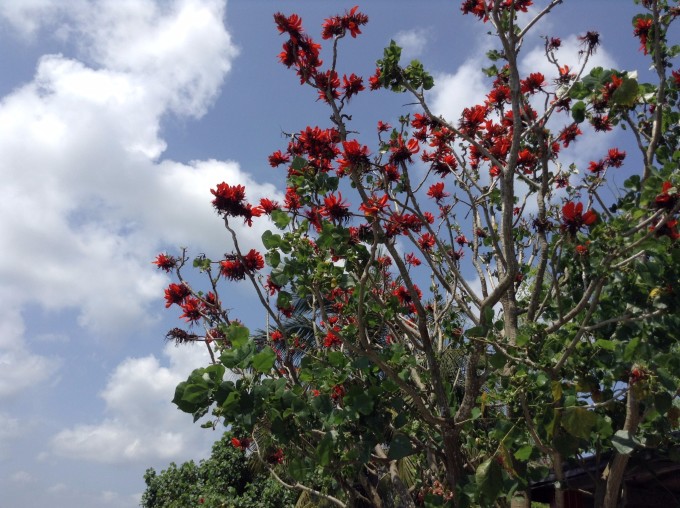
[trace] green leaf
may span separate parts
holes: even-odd
[[[276,209],[272,211],[271,216],[274,223],[279,229],[283,229],[287,227],[291,220],[289,216],[285,211]]]
[[[503,479],[501,466],[500,466],[493,456],[478,466],[475,475],[475,480],[482,494],[486,497],[488,501],[495,501],[503,487]]]
[[[603,349],[610,351],[615,351],[617,347],[617,346],[616,342],[609,340],[603,339],[600,339],[596,340],[595,345]]]
[[[514,456],[517,460],[521,461],[525,461],[529,459],[534,449],[534,447],[530,445],[527,444],[518,449],[514,454]]]
[[[265,248],[269,250],[278,247],[281,243],[281,236],[277,234],[272,233],[270,230],[266,230],[262,236],[262,241]]]
[[[630,432],[624,430],[620,430],[613,435],[611,439],[613,447],[620,453],[624,455],[629,455],[636,448],[638,444],[631,435]]]
[[[396,433],[391,441],[389,450],[388,455],[388,459],[393,460],[398,460],[407,456],[412,455],[416,450],[412,447],[410,439],[405,435],[400,433]]]
[[[616,89],[612,95],[612,101],[614,104],[628,107],[632,107],[637,100],[639,87],[638,86],[637,80],[623,76],[623,83]]]
[[[293,160],[291,165],[291,169],[295,171],[300,171],[306,167],[308,163],[307,160],[302,157],[296,156]]]
[[[252,365],[255,370],[262,373],[265,373],[270,371],[274,365],[276,358],[276,353],[267,345],[262,351],[254,356],[252,360]]]
[[[226,336],[228,340],[234,348],[238,348],[243,346],[249,339],[249,329],[243,326],[236,323],[232,323],[227,330]]]
[[[316,450],[316,455],[318,459],[321,466],[327,466],[330,464],[334,447],[335,440],[333,431],[328,431],[317,447]]]
[[[583,407],[569,407],[564,410],[561,421],[563,428],[570,434],[578,438],[589,439],[592,429],[597,425],[598,417],[596,413],[588,410]]]
[[[572,106],[571,111],[573,119],[577,123],[582,123],[585,119],[586,104],[582,101],[579,101]]]

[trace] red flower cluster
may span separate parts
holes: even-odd
[[[593,173],[598,173],[604,170],[609,167],[620,168],[626,156],[626,152],[621,151],[617,148],[613,148],[608,151],[607,157],[598,161],[591,161],[589,165],[588,170]]]
[[[164,254],[159,254],[156,258],[152,263],[156,265],[160,269],[164,270],[165,272],[169,272],[176,267],[177,263],[177,259],[171,256]]]
[[[240,448],[243,452],[244,451],[250,446],[250,439],[248,438],[244,438],[238,439],[240,438],[233,437],[231,440],[232,445],[236,448]]]
[[[242,259],[235,255],[234,254],[226,255],[224,260],[220,262],[220,270],[222,275],[226,278],[232,280],[240,280],[244,279],[247,272],[254,272],[263,268],[264,268],[264,260],[261,254],[253,248]]]
[[[218,213],[233,217],[243,217],[245,222],[252,227],[252,218],[261,216],[263,211],[260,207],[254,207],[245,201],[245,187],[241,185],[236,185],[232,186],[224,182],[219,184],[216,189],[212,189],[211,192],[215,197],[212,202]]]
[[[651,16],[647,16],[645,17],[639,17],[635,20],[634,27],[634,35],[640,39],[641,44],[639,49],[646,55],[648,54],[647,43],[651,30],[653,26],[653,20]]]
[[[185,284],[181,284],[171,283],[165,291],[165,297],[166,303],[165,307],[168,308],[174,304],[182,304],[186,298],[190,295],[190,290]]]
[[[576,203],[569,201],[562,207],[562,217],[563,221],[562,228],[563,231],[568,231],[571,235],[575,235],[577,231],[586,226],[590,226],[596,221],[597,217],[596,212],[589,210],[583,214],[583,203]]]
[[[427,193],[428,196],[434,199],[439,203],[443,198],[450,196],[450,194],[444,191],[444,182],[438,182],[438,183],[431,185]]]
[[[361,12],[357,12],[359,6],[355,6],[342,16],[334,16],[325,20],[323,24],[322,38],[325,40],[334,37],[343,37],[348,30],[350,35],[354,38],[361,33],[360,26],[365,25],[368,21],[368,17]]]
[[[365,168],[369,166],[370,162],[368,157],[369,153],[368,147],[360,144],[357,140],[351,140],[342,142],[343,150],[344,148],[343,157],[344,158],[338,159],[338,174],[342,176],[349,170],[353,168]]]
[[[676,205],[680,198],[680,194],[673,185],[670,181],[665,181],[662,185],[661,193],[657,195],[654,202],[655,208],[660,209],[664,209],[669,211],[673,209]]]

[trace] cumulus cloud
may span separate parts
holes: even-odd
[[[17,308],[30,301],[51,309],[78,308],[80,324],[96,334],[118,332],[125,327],[150,321],[146,305],[161,294],[166,278],[151,270],[150,260],[161,246],[191,245],[205,252],[222,253],[227,247],[222,223],[211,209],[209,190],[222,181],[248,185],[250,199],[276,195],[274,186],[253,181],[235,162],[210,160],[185,163],[159,160],[166,146],[159,132],[165,115],[201,116],[218,95],[223,80],[238,52],[223,24],[224,3],[213,0],[177,0],[169,3],[146,1],[133,2],[29,2],[24,9],[4,7],[0,13],[20,30],[31,32],[33,23],[59,22],[81,46],[81,60],[55,53],[39,59],[34,78],[0,101],[0,176],[3,180],[0,204],[0,234],[12,248],[0,254],[0,274]],[[245,244],[256,244],[265,225],[244,231]]]
[[[435,74],[435,86],[429,98],[431,110],[437,115],[442,116],[451,123],[456,124],[464,108],[479,104],[484,100],[488,86],[485,80],[487,79],[481,70],[478,58],[471,58],[462,64],[454,74],[447,73]]]
[[[423,52],[428,42],[427,31],[422,28],[417,28],[398,32],[394,37],[394,40],[402,49],[401,57],[402,63],[406,64],[412,60],[419,57]]]
[[[209,358],[205,346],[176,346],[169,344],[163,349],[167,362],[162,362],[153,355],[141,358],[128,358],[115,369],[101,395],[106,405],[107,418],[96,424],[78,425],[60,432],[52,439],[52,450],[56,455],[105,463],[143,463],[159,459],[170,460],[207,452],[210,443],[214,436],[197,426],[191,426],[191,416],[180,412],[171,402],[177,384],[185,379],[194,368],[208,364]]]

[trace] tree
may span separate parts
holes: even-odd
[[[201,505],[212,508],[283,508],[294,505],[297,496],[294,492],[283,489],[280,484],[270,479],[267,473],[254,468],[241,449],[240,442],[236,446],[231,433],[226,433],[213,446],[211,456],[197,465],[191,460],[178,467],[174,462],[159,474],[152,468],[147,470],[144,477],[147,487],[142,497],[141,504],[142,508],[182,508]]]
[[[562,1],[541,1],[534,18],[525,17],[532,0],[465,0],[460,8],[494,34],[497,47],[489,52],[489,92],[483,104],[471,104],[457,120],[434,115],[427,100],[435,81],[417,60],[402,67],[399,47],[393,42],[386,48],[367,87],[408,94],[417,106],[402,113],[394,127],[378,118],[373,151],[351,127],[351,99],[366,88],[363,78],[336,68],[342,38],[359,36],[368,19],[356,8],[325,20],[321,37],[331,45],[330,66],[320,61],[320,46],[304,30],[299,15],[275,14],[275,24],[286,40],[279,58],[331,111],[331,125],[308,127],[291,135],[288,147],[269,156],[271,166],[287,168],[287,190],[282,204],[266,199],[250,204],[244,187],[223,182],[212,190],[214,205],[234,243],[221,261],[199,256],[192,265],[206,275],[210,289],[203,293],[183,279],[189,256],[160,254],[154,263],[179,278],[166,289],[167,305],[180,305],[191,328],[170,330],[168,337],[179,342],[204,340],[215,361],[177,386],[174,403],[197,419],[209,413],[252,441],[250,449],[282,485],[319,496],[336,506],[502,506],[552,469],[556,477],[556,506],[564,506],[565,467],[591,455],[607,465],[594,493],[597,506],[616,507],[628,458],[638,447],[665,449],[677,438],[680,359],[676,330],[680,329],[679,193],[680,72],[671,65],[680,48],[669,44],[666,37],[680,10],[665,0],[642,0],[632,30],[656,75],[652,83],[639,82],[635,73],[601,68],[584,71],[600,43],[597,31],[582,34],[579,69],[560,64],[561,39],[545,37],[545,59],[554,67],[554,80],[536,71],[522,76],[518,64],[527,34]],[[246,328],[222,307],[222,285],[236,280],[250,281],[268,315],[267,342],[255,341]],[[582,138],[617,129],[628,131],[632,148],[602,147],[602,157],[579,169],[563,157],[564,150]],[[234,225],[267,218],[275,227],[261,236],[265,254],[241,246]],[[310,306],[311,338],[302,340],[288,324],[295,295]],[[611,173],[630,175],[612,199],[604,190],[615,185]],[[227,368],[240,375],[236,382],[224,379]],[[324,488],[309,484],[309,478],[326,478]]]

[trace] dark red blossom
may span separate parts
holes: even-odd
[[[168,308],[173,304],[180,304],[184,301],[186,297],[190,295],[190,290],[185,284],[181,284],[171,283],[165,291],[165,297],[166,303],[165,307]]]
[[[602,171],[606,168],[606,164],[604,159],[599,161],[591,161],[589,165],[588,170],[593,173],[598,173]]]
[[[562,229],[573,235],[579,230],[585,226],[590,226],[596,221],[597,217],[596,212],[589,210],[583,214],[583,203],[576,203],[569,201],[562,207],[562,221],[563,219]]]
[[[582,134],[582,132],[576,123],[572,123],[561,131],[557,138],[562,144],[566,149],[570,144],[571,142],[575,140],[577,136]]]
[[[280,204],[267,198],[263,198],[260,200],[260,204],[259,208],[266,214],[269,215],[275,210],[280,209]]]
[[[229,259],[226,259],[220,262],[220,273],[226,278],[230,280],[241,280],[245,278],[246,268],[243,264],[240,259],[236,258],[233,256],[229,256]]]
[[[369,89],[372,91],[379,89],[382,87],[381,76],[381,70],[377,67],[376,70],[375,74],[369,77]]]
[[[461,7],[461,11],[465,14],[471,14],[477,17],[485,22],[488,21],[487,9],[489,9],[492,7],[487,7],[484,0],[463,0]]]
[[[152,263],[156,265],[160,269],[165,270],[163,271],[169,272],[176,267],[177,263],[177,259],[171,256],[164,254],[159,254],[156,258]]]
[[[332,387],[331,394],[331,398],[335,401],[341,400],[346,394],[346,389],[341,385],[336,385]]]
[[[344,97],[348,100],[354,95],[359,94],[357,93],[365,89],[362,78],[353,73],[348,77],[343,75],[343,82],[342,87],[344,91]]]
[[[585,35],[577,37],[584,47],[587,54],[595,54],[596,50],[600,43],[600,34],[595,31],[588,31]]]
[[[290,157],[288,154],[284,154],[279,150],[268,157],[268,161],[271,167],[276,167],[282,164],[288,163],[290,161]]]
[[[677,203],[680,198],[680,194],[673,185],[670,181],[665,181],[662,185],[661,193],[657,195],[654,202],[655,208],[667,210],[671,210],[675,207]]]
[[[634,35],[640,39],[641,44],[639,49],[644,52],[646,56],[648,53],[647,43],[650,32],[653,26],[653,20],[651,16],[648,17],[639,17],[635,20],[634,27]]]
[[[251,271],[261,270],[264,266],[264,260],[262,256],[259,252],[252,248],[244,257],[244,265],[247,270]]]
[[[590,121],[592,126],[594,127],[595,131],[602,132],[612,131],[612,125],[607,115],[601,116],[603,115],[598,115],[592,117]]]
[[[360,205],[360,210],[368,217],[375,217],[379,213],[385,210],[388,206],[388,195],[385,194],[380,198],[374,195],[370,196],[367,202]]]
[[[392,128],[391,125],[382,121],[378,121],[378,123],[377,128],[378,132],[386,132],[390,130]]]
[[[545,84],[545,78],[543,74],[536,72],[538,73],[532,73],[525,79],[521,81],[521,89],[522,93],[533,94],[540,90]]]
[[[433,235],[429,233],[425,233],[418,239],[418,243],[422,250],[427,251],[431,250],[435,246],[436,240]]]
[[[420,147],[417,140],[412,138],[405,143],[401,135],[398,136],[398,137],[390,142],[390,164],[398,164],[407,160],[411,163],[411,156],[419,151]]]
[[[371,164],[368,157],[369,153],[369,150],[367,146],[361,144],[356,140],[351,140],[349,141],[343,141],[342,144],[344,150],[343,154],[344,158],[338,159],[339,166],[338,171],[342,176],[348,169],[363,167],[367,167]]]
[[[294,187],[289,187],[286,189],[286,193],[284,202],[287,209],[294,212],[298,210],[301,206],[301,200],[299,195]]]
[[[406,263],[412,266],[418,266],[422,263],[418,257],[413,253],[407,253],[404,258]]]
[[[215,197],[212,202],[213,205],[218,212],[233,216],[241,215],[245,207],[244,201],[245,199],[245,187],[242,185],[236,185],[232,186],[224,182],[219,184],[216,189],[211,189],[211,192]]]
[[[336,346],[341,346],[342,342],[338,335],[333,330],[328,331],[324,339],[324,347],[328,348]]]
[[[450,194],[444,191],[444,182],[439,182],[432,185],[427,192],[427,195],[432,198],[439,202],[446,197],[450,196]]]
[[[250,446],[250,439],[248,438],[244,438],[238,439],[240,438],[233,437],[231,440],[232,446],[236,447],[234,448],[239,448],[244,451]]]
[[[624,160],[626,156],[626,151],[621,151],[617,148],[612,148],[608,150],[608,154],[605,160],[608,166],[617,168],[621,167]]]
[[[553,51],[559,48],[560,47],[562,42],[560,38],[555,37],[551,37],[551,38],[547,40],[547,46],[548,50]]]
[[[282,464],[284,460],[284,454],[282,449],[278,448],[267,457],[267,462],[271,464]]]
[[[331,221],[338,222],[346,221],[351,216],[346,202],[342,200],[342,196],[339,192],[337,195],[331,194],[324,198],[324,205],[320,210],[321,215],[330,219]]]
[[[194,323],[200,320],[202,316],[201,311],[202,306],[200,301],[196,298],[191,297],[187,297],[184,302],[180,305],[184,313],[180,317],[190,323]]]
[[[275,342],[279,341],[283,339],[283,333],[279,330],[277,329],[273,331],[270,336],[271,340]]]

